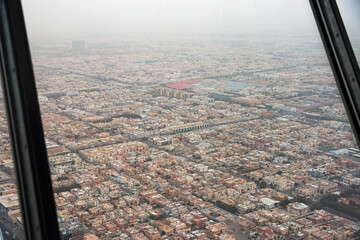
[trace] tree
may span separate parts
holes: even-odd
[[[343,197],[348,197],[352,195],[353,191],[351,190],[347,190],[341,193],[342,198]]]
[[[161,215],[150,215],[150,219],[155,220],[161,220],[166,218],[166,216],[163,212]]]
[[[66,176],[61,176],[59,177],[58,177],[57,181],[68,180],[70,179]]]
[[[267,185],[265,181],[261,181],[260,184],[260,188],[262,189],[267,187]]]
[[[311,205],[311,211],[318,210],[320,210],[322,208],[321,204],[317,203],[315,203]]]
[[[297,200],[296,198],[297,202],[301,202],[305,204],[309,204],[312,202],[310,200],[305,197],[301,196],[297,196]]]
[[[283,199],[280,203],[280,206],[284,207],[290,203],[291,202],[287,199],[284,200]]]
[[[68,191],[69,191],[74,188],[81,188],[81,185],[76,183],[73,184],[69,186],[61,186],[57,188],[54,188],[54,192],[57,193]]]
[[[337,201],[339,197],[338,196],[333,194],[329,194],[327,197],[327,199],[329,199],[331,201]]]
[[[215,205],[218,206],[218,207],[223,209],[234,214],[236,214],[238,212],[236,206],[229,205],[225,204],[220,201],[216,201]]]

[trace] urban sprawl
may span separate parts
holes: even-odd
[[[334,240],[359,239],[360,197],[360,155],[327,59],[319,39],[312,40],[305,37],[254,39],[227,36],[222,38],[179,41],[143,41],[101,44],[81,41],[52,44],[33,44],[32,49],[33,61],[60,229],[63,239],[224,239],[313,239]],[[17,194],[4,103],[2,99],[0,117],[1,150],[0,159],[0,208],[3,222],[15,230],[23,228]]]

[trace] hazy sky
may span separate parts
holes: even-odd
[[[162,36],[191,36],[219,34],[230,34],[285,33],[300,33],[307,32],[313,34],[317,34],[314,21],[308,0],[22,0],[28,32],[30,39],[64,38],[77,39],[116,37],[147,36],[155,35]]]
[[[359,41],[360,35],[360,0],[337,0],[338,5],[340,12],[342,15],[343,20],[349,36],[351,40],[353,40],[355,36],[357,41]]]

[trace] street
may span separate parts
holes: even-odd
[[[0,220],[0,227],[2,231],[4,238],[4,239],[8,239],[25,240],[24,232],[21,230],[19,230],[17,226],[16,226],[11,222],[4,218],[4,216],[2,216]],[[7,231],[10,234],[6,234]],[[13,237],[15,233],[15,238],[13,238]]]

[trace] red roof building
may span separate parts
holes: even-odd
[[[191,80],[187,80],[176,82],[168,82],[166,83],[167,87],[179,90],[188,89],[192,88],[191,84],[192,84],[196,83],[200,81],[199,79],[189,79]]]

